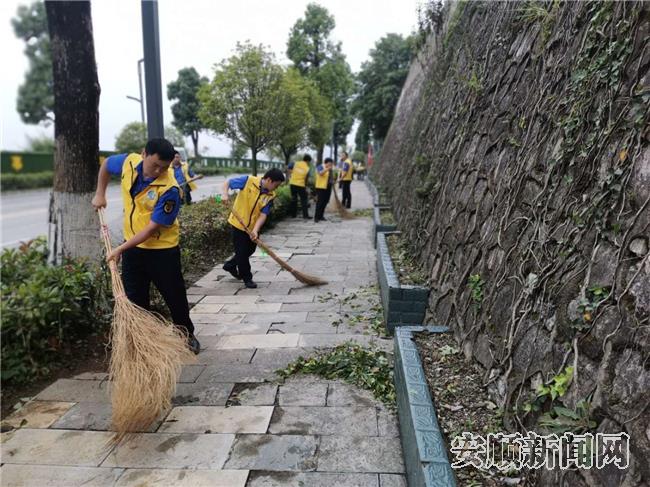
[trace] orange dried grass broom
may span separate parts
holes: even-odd
[[[276,254],[263,242],[259,238],[253,241],[263,248],[267,254],[273,258],[282,268],[289,272],[299,281],[310,286],[322,285],[327,284],[327,281],[319,278],[299,271],[290,266],[287,262],[282,259]],[[251,232],[239,215],[235,212],[234,208],[231,208],[231,212],[234,216],[244,228],[248,235],[252,238]]]
[[[335,186],[332,186],[332,191],[334,195],[337,210],[342,219],[355,219],[356,217],[349,211],[344,207],[338,196]]]
[[[159,418],[162,413],[171,407],[171,401],[181,369],[182,364],[195,361],[194,354],[189,350],[185,334],[170,322],[159,315],[139,307],[127,298],[116,263],[112,260],[109,265],[115,302],[110,337],[112,348],[109,370],[109,380],[111,384],[112,428],[115,434],[110,443],[115,444],[130,433],[146,431]],[[112,249],[103,210],[98,210],[101,227],[101,235],[108,255]]]

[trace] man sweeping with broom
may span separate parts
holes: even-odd
[[[249,259],[256,249],[256,241],[260,231],[271,211],[272,202],[275,197],[275,190],[285,179],[281,169],[273,168],[266,172],[262,178],[254,176],[243,176],[228,179],[223,185],[222,200],[226,204],[229,200],[228,189],[240,190],[228,220],[232,228],[233,242],[235,253],[234,257],[224,263],[222,268],[238,279],[242,279],[246,288],[257,288],[257,284],[252,279],[251,265]]]
[[[149,290],[151,281],[157,287],[170,310],[174,324],[183,331],[187,338],[188,347],[197,355],[201,347],[194,334],[194,326],[190,318],[184,280],[182,275],[179,242],[179,225],[177,217],[181,203],[179,186],[172,173],[168,170],[175,152],[172,144],[165,139],[149,139],[142,154],[121,154],[108,157],[103,163],[99,172],[97,189],[92,204],[95,209],[104,208],[106,204],[106,189],[111,175],[121,175],[121,181],[124,210],[123,232],[125,241],[107,256],[107,261],[122,259],[122,279],[126,294],[130,301],[145,309],[149,309]]]

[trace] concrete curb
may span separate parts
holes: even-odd
[[[373,242],[376,248],[376,243],[377,235],[381,232],[392,232],[397,230],[397,225],[393,224],[383,224],[381,221],[381,213],[380,213],[382,209],[390,209],[390,207],[385,205],[375,205],[373,211],[374,233],[374,237]]]
[[[401,285],[395,272],[386,240],[386,233],[377,232],[376,237],[378,278],[380,286],[380,293],[383,306],[384,320],[388,332],[392,333],[396,327],[422,325],[428,304],[429,289],[421,286]]]
[[[455,477],[447,455],[447,448],[438,423],[426,380],[418,350],[413,340],[413,332],[424,331],[439,333],[448,331],[447,327],[401,327],[396,330],[394,339],[395,361],[395,380],[401,442],[409,487],[456,487]]]

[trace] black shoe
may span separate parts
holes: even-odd
[[[320,220],[321,221],[328,221],[325,217],[321,217]]]
[[[258,287],[256,283],[252,280],[247,280],[249,281],[244,281],[245,287],[253,289]]]
[[[230,273],[234,278],[239,279],[241,278],[236,268],[236,265],[233,264],[229,265],[227,263],[222,266],[222,269]]]
[[[190,334],[188,337],[188,346],[192,352],[196,355],[199,354],[201,348],[200,345],[199,341],[197,339],[194,335],[195,334]]]

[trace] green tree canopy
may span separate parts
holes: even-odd
[[[54,102],[51,51],[44,2],[36,1],[28,6],[22,5],[18,7],[17,14],[11,21],[16,36],[27,44],[24,52],[28,59],[29,65],[24,81],[19,87],[16,108],[23,122],[30,124],[37,124],[42,122],[48,124],[54,121]]]
[[[332,109],[333,125],[330,129],[329,137],[324,140],[322,145],[317,146],[318,152],[318,160],[322,161],[322,152],[324,144],[333,136],[334,145],[344,142],[351,128],[353,120],[350,112],[349,101],[354,89],[354,84],[351,70],[341,50],[341,42],[335,43],[330,37],[335,25],[334,17],[323,7],[315,3],[310,3],[307,7],[303,18],[297,20],[290,33],[287,50],[287,55],[297,69],[305,76],[314,81],[320,92],[328,101]]]
[[[313,117],[310,110],[310,96],[315,87],[294,68],[287,68],[283,74],[276,99],[277,103],[277,113],[281,115],[277,118],[276,133],[276,141],[281,150],[281,154],[288,165],[291,155],[295,153],[301,145],[305,145],[308,141],[308,130],[312,123]]]
[[[353,105],[353,111],[360,120],[362,128],[376,140],[383,140],[388,132],[401,91],[407,76],[411,57],[410,41],[397,34],[388,34],[375,44],[375,48],[370,51],[370,60],[363,63],[358,78],[358,96]]]
[[[148,139],[146,124],[136,121],[126,124],[117,136],[115,142],[115,150],[120,153],[140,153],[144,148]],[[179,130],[171,126],[165,126],[165,138],[171,142],[176,147],[185,147],[185,139]]]
[[[198,141],[200,131],[205,128],[200,120],[198,115],[200,104],[197,96],[200,88],[208,83],[208,79],[199,75],[195,68],[191,67],[181,69],[178,73],[178,78],[167,85],[167,96],[170,101],[176,101],[171,106],[172,114],[174,118],[173,124],[183,135],[191,137],[195,154],[198,155]]]
[[[226,135],[229,139],[245,144],[251,151],[253,163],[253,174],[257,175],[257,154],[276,138],[276,126],[281,115],[277,111],[277,94],[282,78],[282,68],[276,64],[273,54],[265,50],[263,46],[254,46],[248,42],[237,44],[236,53],[228,59],[223,61],[216,67],[213,80],[200,90],[199,97],[201,104],[199,115],[203,123],[215,133]]]

